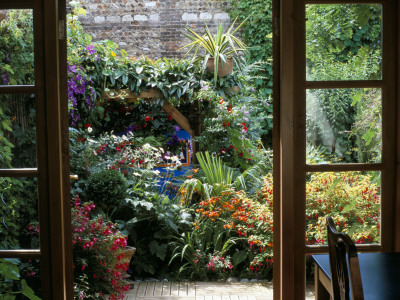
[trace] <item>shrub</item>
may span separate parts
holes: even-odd
[[[380,240],[380,186],[374,182],[374,178],[371,174],[359,172],[325,172],[312,174],[311,178],[307,184],[307,206],[306,210],[307,244],[320,244],[327,243],[326,220],[326,215],[330,215],[336,223],[338,231],[346,232],[354,239],[356,243],[378,243]]]
[[[126,246],[127,242],[126,237],[119,232],[116,224],[105,221],[102,216],[91,218],[91,212],[95,207],[94,202],[82,203],[77,195],[73,200],[72,214],[73,246],[74,274],[74,278],[77,294],[83,292],[86,297],[90,297],[94,299],[104,299],[105,293],[110,295],[109,299],[124,299],[123,293],[130,288],[124,279],[124,275],[128,268],[128,263],[124,258],[121,250]]]
[[[84,191],[84,198],[89,201],[93,201],[96,205],[109,215],[113,210],[116,207],[127,197],[127,189],[128,187],[125,179],[121,172],[113,169],[106,169],[93,174],[89,177]]]

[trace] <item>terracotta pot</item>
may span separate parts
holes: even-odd
[[[233,70],[233,59],[234,58],[230,57],[228,58],[227,59],[227,64],[222,65],[221,59],[219,59],[218,64],[218,76],[223,77],[232,74]],[[215,65],[213,56],[212,57],[208,59],[206,66],[207,70],[213,73],[214,71],[214,65]]]
[[[136,248],[134,247],[126,246],[122,251],[121,253],[125,256],[123,257],[129,260],[128,261],[129,263],[131,259],[136,250]]]

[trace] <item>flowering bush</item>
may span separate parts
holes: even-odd
[[[193,210],[195,217],[192,232],[183,234],[176,244],[174,259],[180,256],[186,261],[180,271],[193,277],[208,278],[226,276],[222,273],[229,272],[238,276],[248,276],[257,278],[270,276],[272,257],[272,234],[273,230],[271,177],[269,174],[265,179],[264,188],[258,193],[258,197],[250,197],[243,191],[234,192],[227,190],[216,196],[211,197],[194,205]]]
[[[71,172],[86,180],[90,175],[105,169],[110,169],[119,170],[128,177],[128,170],[135,170],[135,173],[145,173],[153,177],[157,174],[152,170],[155,166],[163,161],[163,149],[160,147],[154,147],[146,143],[142,143],[143,139],[136,138],[131,134],[119,136],[107,132],[95,137],[91,134],[90,130],[78,130],[71,128],[70,131],[71,153],[70,161],[71,163]],[[86,129],[91,129],[91,125]]]
[[[327,244],[326,223],[326,215],[330,215],[336,223],[338,231],[348,233],[356,243],[379,243],[380,239],[380,186],[374,182],[374,174],[358,172],[326,172],[312,174],[307,186],[306,194],[307,198],[306,221],[307,244]]]
[[[124,275],[128,268],[128,263],[125,259],[121,251],[127,244],[127,239],[118,230],[117,225],[106,221],[101,216],[93,218],[90,217],[91,212],[95,207],[92,202],[82,203],[77,195],[73,200],[72,215],[74,274],[77,287],[81,285],[82,281],[86,279],[86,290],[81,295],[85,294],[85,297],[96,299],[104,299],[104,294],[110,294],[109,299],[124,299],[124,292],[128,290],[129,286],[124,279]],[[77,291],[78,296],[80,296],[80,291]]]

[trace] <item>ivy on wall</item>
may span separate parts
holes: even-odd
[[[247,16],[251,15],[248,21],[243,26],[241,32],[241,37],[249,47],[249,54],[246,56],[250,64],[256,61],[263,61],[261,69],[253,75],[257,77],[255,80],[256,88],[261,90],[267,94],[272,94],[272,0],[243,0],[239,1],[235,0],[229,0],[232,8],[229,12],[232,19],[238,17],[238,21],[243,21]]]

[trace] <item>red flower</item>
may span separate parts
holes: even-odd
[[[226,148],[222,148],[219,150],[221,154],[223,154],[227,152],[227,149]]]
[[[232,105],[231,104],[227,106],[227,108],[228,112],[232,112]]]
[[[87,124],[86,123],[85,128],[87,128],[91,127],[91,124]]]
[[[172,114],[173,113],[170,113],[168,119],[168,120],[172,120],[173,119]]]
[[[230,124],[230,122],[223,122],[223,125],[225,128],[229,126]]]
[[[243,157],[243,152],[241,151],[238,155],[239,157]]]
[[[144,120],[146,121],[144,122],[148,122],[150,119],[149,115],[148,117],[147,115]]]
[[[245,123],[242,123],[243,127],[243,131],[246,132],[247,132],[248,129]]]
[[[233,149],[235,148],[235,146],[231,145],[230,144],[230,148]]]

